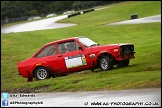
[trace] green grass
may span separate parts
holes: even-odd
[[[140,11],[135,13],[144,13],[143,16],[155,15],[160,14],[161,2],[156,1],[140,2],[127,2],[116,4],[111,8],[106,8],[104,9],[84,14],[86,15],[81,15],[60,21],[63,22],[67,22],[80,24],[77,26],[63,28],[47,30],[41,30],[37,31],[16,33],[4,34],[1,35],[1,91],[16,92],[45,92],[68,91],[75,91],[110,90],[131,89],[146,88],[150,88],[161,87],[161,27],[161,23],[147,23],[145,24],[109,26],[101,25],[111,22],[119,20],[126,20],[130,16],[131,10],[138,10]],[[49,42],[61,39],[76,36],[86,36],[91,39],[102,45],[108,44],[121,43],[133,43],[135,46],[135,59],[130,60],[130,66],[122,68],[116,68],[114,65],[114,69],[109,71],[102,71],[102,72],[98,69],[93,72],[89,70],[84,71],[80,73],[75,73],[65,76],[48,79],[40,81],[33,80],[33,82],[27,83],[27,79],[24,78],[18,75],[17,66],[17,62],[21,61],[31,56],[43,45]],[[119,17],[118,14],[125,13]],[[145,11],[149,9],[148,8],[152,9],[149,11]],[[91,16],[97,16],[92,18],[90,19]]]
[[[131,18],[130,16],[133,14],[137,13],[139,18],[160,14],[161,14],[161,2],[159,1],[132,1],[128,2],[124,2],[117,4],[113,5],[115,4],[108,6],[110,5],[106,6],[111,8],[106,8],[102,10],[95,11],[87,14],[88,13],[80,15],[79,15],[75,17],[69,18],[71,19],[66,19],[58,21],[58,22],[62,22],[75,23],[81,25],[87,26],[88,25],[100,25],[108,23],[120,21],[125,20],[127,20]]]

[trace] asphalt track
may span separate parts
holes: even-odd
[[[36,96],[32,97],[21,97],[20,98],[20,94],[23,95],[23,93],[16,94],[19,95],[18,97],[9,97],[8,99],[9,103],[8,106],[11,107],[161,107],[161,88],[146,88],[148,89],[120,90],[115,90],[99,91],[79,92],[66,92],[46,93],[29,93]],[[10,103],[14,103],[15,104],[10,104]],[[29,104],[32,103],[34,104]],[[36,104],[37,102],[37,106]]]
[[[1,30],[1,34],[11,33],[18,32],[22,32],[31,31],[40,30],[51,29],[60,28],[72,26],[74,26],[77,24],[68,24],[60,23],[56,23],[56,21],[67,18],[69,16],[67,15],[61,15],[63,16],[54,17],[46,19],[34,21],[33,22],[29,22],[20,24],[13,25],[5,27],[2,27]]]
[[[147,23],[160,22],[161,22],[161,15],[154,15],[156,16],[143,17],[145,18],[132,19],[123,21],[112,23],[106,24],[109,25],[117,25],[130,24],[136,24]]]
[[[55,22],[62,19],[68,18],[68,16],[69,14],[65,15],[63,15],[55,17],[45,19],[41,20],[37,20],[37,21],[30,22],[19,24],[9,26],[5,27],[1,27],[1,34],[5,34],[9,33],[20,32],[32,31],[39,30],[52,29],[61,28],[73,26],[76,26],[77,24],[57,23]],[[94,10],[100,10],[105,8],[98,8]],[[114,6],[107,6],[109,7],[104,7],[106,8],[110,8]],[[83,14],[83,12],[80,13]]]

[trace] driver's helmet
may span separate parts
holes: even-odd
[[[66,48],[70,51],[76,50],[75,49],[75,47],[74,42],[70,42],[66,44]]]

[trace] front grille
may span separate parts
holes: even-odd
[[[134,45],[122,45],[124,46],[120,46],[120,55],[125,55],[134,53]]]

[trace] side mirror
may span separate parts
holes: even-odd
[[[82,47],[78,47],[78,49],[83,51]]]

